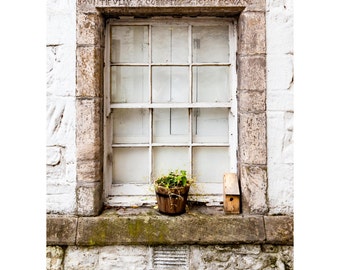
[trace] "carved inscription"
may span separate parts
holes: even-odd
[[[89,5],[97,7],[136,7],[163,6],[167,7],[172,6],[213,6],[222,6],[231,5],[233,6],[238,5],[243,6],[248,5],[250,0],[78,0],[78,5]]]

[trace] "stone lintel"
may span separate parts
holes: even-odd
[[[47,236],[46,234],[47,245],[75,245],[76,241],[76,235],[77,223],[78,219],[74,216],[60,215],[47,215],[46,230]]]
[[[107,17],[114,16],[134,16],[139,17],[162,16],[215,16],[230,17],[239,15],[244,9],[244,7],[239,7],[235,6],[229,7],[182,7],[178,6],[176,7],[162,7],[161,9],[158,7],[110,7],[96,8],[100,13]]]

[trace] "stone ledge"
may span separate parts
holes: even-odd
[[[75,245],[76,241],[76,236],[77,224],[78,218],[74,216],[62,215],[47,215],[46,229],[47,231],[47,245]]]
[[[136,210],[115,210],[113,209],[104,211],[100,216],[93,217],[47,216],[47,245],[70,245],[87,246],[126,245],[158,245],[193,244],[209,245],[230,244],[293,244],[293,218],[288,216],[273,217],[257,215],[225,215],[221,209],[215,210],[192,210],[180,216],[168,216],[162,215],[152,208],[144,208]]]

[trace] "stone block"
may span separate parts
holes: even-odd
[[[47,44],[75,44],[76,38],[76,25],[75,6],[73,11],[72,9],[58,12],[60,11],[55,12],[51,11],[47,13],[47,17],[46,30],[48,34],[47,36]]]
[[[77,160],[96,160],[100,158],[102,154],[102,103],[101,99],[97,98],[95,99],[78,99],[76,103],[76,116],[77,120],[76,131],[77,158]]]
[[[257,214],[265,214],[268,212],[267,197],[267,174],[266,167],[256,166],[241,165],[241,182],[242,204],[242,209],[244,213]]]
[[[80,45],[95,45],[98,47],[103,47],[104,45],[104,21],[103,17],[101,17],[99,13],[78,13],[77,16],[77,44]]]
[[[267,105],[268,111],[293,111],[294,109],[294,103],[293,105],[294,100],[294,96],[292,87],[291,86],[289,90],[276,90],[272,91],[268,89],[267,94]]]
[[[88,248],[72,246],[68,246],[65,252],[65,255],[64,264],[65,270],[79,270],[100,269],[104,269],[102,268],[98,268],[99,252],[99,248]]]
[[[75,107],[75,102],[74,98],[58,97],[48,97],[46,104],[46,118],[47,123],[46,128],[46,144],[49,146],[57,145],[60,146],[65,146],[65,147],[74,145],[75,137],[75,118],[76,114]]]
[[[256,91],[252,90],[250,91],[244,90],[240,90],[238,93],[238,104],[239,106],[238,111],[242,113],[243,112],[253,112],[257,113],[261,112],[265,112],[266,108],[266,95],[265,91]]]
[[[47,246],[46,249],[46,270],[62,270],[64,269],[63,266],[64,252],[62,248],[58,246]]]
[[[79,97],[99,97],[103,96],[103,48],[99,47],[91,46],[79,47],[78,45],[77,50],[77,70],[76,79],[77,77],[76,96]]]
[[[54,166],[60,163],[61,159],[61,151],[60,147],[55,146],[51,147],[47,147],[46,165]]]
[[[294,220],[293,216],[265,216],[264,219],[266,231],[266,239],[268,243],[284,245],[293,245],[294,231],[293,233],[294,227]]]
[[[294,164],[268,163],[268,196],[269,214],[272,215],[282,214],[291,215],[294,213]]]
[[[292,54],[294,50],[294,32],[293,4],[292,0],[275,1],[273,0],[271,1],[267,1],[267,10],[266,14],[267,30],[267,54]]]
[[[291,55],[267,55],[267,86],[270,91],[277,90],[283,90],[290,89],[293,84],[294,79],[294,75],[293,56]]]
[[[74,245],[76,240],[77,222],[77,218],[72,216],[60,215],[47,215],[46,234],[46,239],[47,245]]]
[[[77,214],[80,216],[95,216],[99,214],[102,208],[102,183],[100,182],[92,183],[80,182],[82,183],[78,183],[78,186],[76,191],[77,199]]]
[[[46,50],[47,54],[46,61],[47,59],[46,72],[47,96],[70,97],[75,95],[76,76],[75,78],[76,71],[75,66],[76,61],[75,44],[71,44],[67,45],[63,44],[50,44],[52,45],[47,45]]]
[[[242,12],[239,18],[239,28],[238,33],[239,31],[238,44],[238,53],[243,55],[244,54],[250,55],[253,54],[266,54],[266,18],[264,12]]]
[[[291,164],[294,162],[293,157],[293,118],[294,114],[291,112],[267,112],[267,118],[268,132],[267,136],[268,146],[268,163],[273,164]]]
[[[133,216],[135,215],[117,216],[115,213],[102,215],[94,218],[80,218],[78,225],[77,245],[83,245],[87,246],[98,245],[106,245],[127,244],[131,245],[138,244],[144,245],[193,244],[197,243],[204,244],[220,244],[246,242],[246,243],[263,241],[264,234],[263,219],[259,216],[231,216],[221,215],[217,217],[212,215],[204,215],[200,214],[199,216],[185,214],[181,216],[170,217],[162,215],[155,211],[150,211],[143,215]]]
[[[103,165],[101,161],[102,160],[79,160],[77,163],[77,181],[88,182],[96,182],[101,181],[102,177]]]
[[[266,90],[266,57],[261,55],[259,56],[244,56],[238,55],[238,67],[237,71],[238,75],[238,90]]]
[[[250,164],[265,165],[267,162],[267,158],[266,123],[266,113],[260,113],[257,114],[253,113],[239,113],[239,157],[241,162]]]

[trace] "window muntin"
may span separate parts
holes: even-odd
[[[153,195],[150,185],[155,177],[172,169],[180,168],[185,169],[197,178],[197,185],[193,188],[191,193],[199,194],[200,200],[209,200],[217,194],[216,200],[221,200],[223,172],[236,172],[237,129],[236,124],[236,79],[235,66],[236,28],[232,21],[223,19],[161,20],[129,21],[113,20],[108,23],[108,36],[107,45],[110,49],[106,56],[109,60],[109,80],[106,80],[107,98],[106,109],[110,112],[106,124],[112,131],[106,140],[112,158],[111,169],[111,176],[104,176],[112,182],[111,199],[115,204],[127,200],[123,196],[135,195],[135,200],[140,200],[138,196]]]

